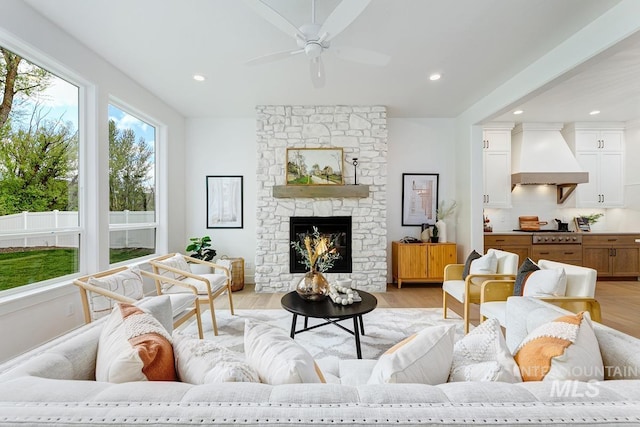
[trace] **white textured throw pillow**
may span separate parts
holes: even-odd
[[[127,269],[120,272],[99,278],[91,277],[88,280],[88,284],[98,287],[135,300],[139,300],[143,298],[143,282],[138,269]],[[116,301],[110,298],[94,292],[89,292],[88,297],[92,320],[96,320],[111,313]]]
[[[180,381],[193,384],[199,384],[229,382],[260,382],[257,371],[246,362],[244,354],[229,349],[209,340],[203,340],[176,332],[173,336],[173,347],[177,373]]]
[[[470,268],[470,274],[494,274],[497,272],[498,262],[496,254],[492,252],[472,261]]]
[[[527,278],[524,283],[523,296],[539,297],[546,296],[564,296],[566,291],[567,278],[564,268],[557,268],[553,269],[543,269],[532,272]]]
[[[395,345],[379,358],[368,380],[368,384],[397,383],[418,383],[434,385],[446,383],[451,367],[455,334],[454,326],[443,325],[426,328]]]
[[[263,323],[246,320],[245,324],[244,345],[246,360],[258,373],[261,382],[273,385],[299,383],[316,383],[325,382],[321,372],[310,353],[292,339],[282,330]]]
[[[459,341],[455,343],[451,371],[449,378],[449,382],[464,381],[497,381],[513,383],[522,381],[518,367],[509,351],[501,331],[499,321],[492,318],[482,323]]]
[[[183,255],[179,253],[177,253],[171,257],[165,259],[158,262],[158,263],[174,269],[175,269],[189,273],[191,273],[191,270]],[[159,274],[172,279],[181,280],[185,278],[185,276],[175,272],[166,270],[160,268]],[[173,285],[170,283],[162,283],[162,287],[165,291]]]

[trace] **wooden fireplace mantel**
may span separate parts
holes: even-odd
[[[364,198],[369,197],[369,185],[280,185],[273,186],[273,197],[278,198]]]

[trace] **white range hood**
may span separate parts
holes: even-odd
[[[556,185],[558,190],[558,203],[562,203],[571,194],[578,184],[589,182],[588,172],[583,171],[560,132],[563,127],[563,123],[524,123],[516,126],[512,133],[512,173],[511,178],[512,188],[516,185],[549,184]]]

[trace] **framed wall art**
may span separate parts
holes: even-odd
[[[288,148],[286,154],[286,185],[344,185],[343,172],[343,148]]]
[[[415,174],[403,173],[402,178],[402,226],[420,226],[423,224],[435,224],[438,201],[438,194],[439,174]]]
[[[206,176],[207,228],[243,228],[243,176]]]

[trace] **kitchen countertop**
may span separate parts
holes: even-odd
[[[573,233],[586,235],[607,234],[632,235],[640,234],[640,231],[630,231],[626,232],[614,231],[607,231],[597,230],[599,231],[583,232],[559,232],[569,234]],[[508,230],[504,231],[500,231],[484,232],[484,235],[530,235],[536,233],[536,231],[519,231]]]

